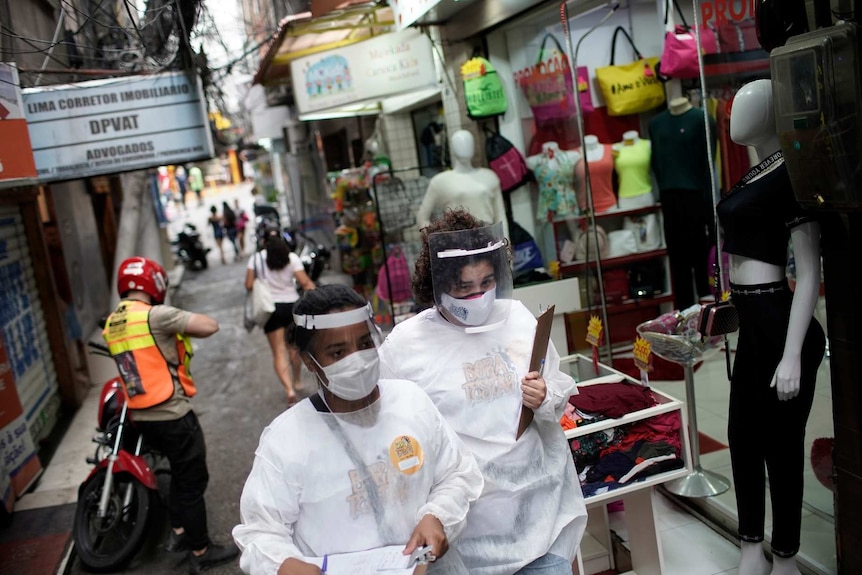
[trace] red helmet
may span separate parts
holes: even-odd
[[[155,261],[142,257],[133,257],[127,259],[120,265],[118,273],[117,288],[120,296],[124,297],[127,292],[133,290],[143,291],[152,297],[154,303],[160,304],[164,302],[165,297],[168,286],[168,277],[163,267]]]

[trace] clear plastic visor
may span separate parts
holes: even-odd
[[[373,313],[370,303],[363,307],[345,311],[316,315],[304,315],[294,314],[293,318],[297,327],[314,331],[310,343],[306,350],[321,367],[326,367],[358,351],[380,348],[383,339],[381,331],[373,319]]]
[[[498,224],[477,229],[435,233],[429,236],[429,249],[435,302],[439,311],[453,324],[465,327],[469,331],[477,331],[497,325],[507,318],[513,290],[513,283],[507,245],[502,233],[502,225]]]

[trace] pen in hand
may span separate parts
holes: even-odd
[[[545,359],[543,358],[540,363],[539,369],[538,372],[539,378],[541,378],[543,374],[543,371],[545,363]]]
[[[321,575],[326,575],[327,570],[328,556],[329,555],[324,555],[322,564],[321,569]]]

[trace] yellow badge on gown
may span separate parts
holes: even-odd
[[[402,473],[409,475],[416,473],[422,466],[424,462],[424,456],[422,448],[418,441],[414,437],[403,435],[395,438],[390,445],[389,452],[390,459],[393,465]]]

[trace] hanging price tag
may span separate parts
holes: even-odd
[[[586,339],[587,343],[592,346],[592,354],[594,370],[596,375],[599,376],[599,359],[598,348],[601,342],[603,327],[601,320],[596,316],[591,316],[588,325]]]
[[[731,292],[729,291],[723,291],[721,295],[721,301],[728,301],[730,298]]]
[[[644,386],[649,387],[648,372],[652,370],[651,359],[651,344],[640,336],[634,342],[633,354],[635,366],[640,370],[641,382]]]

